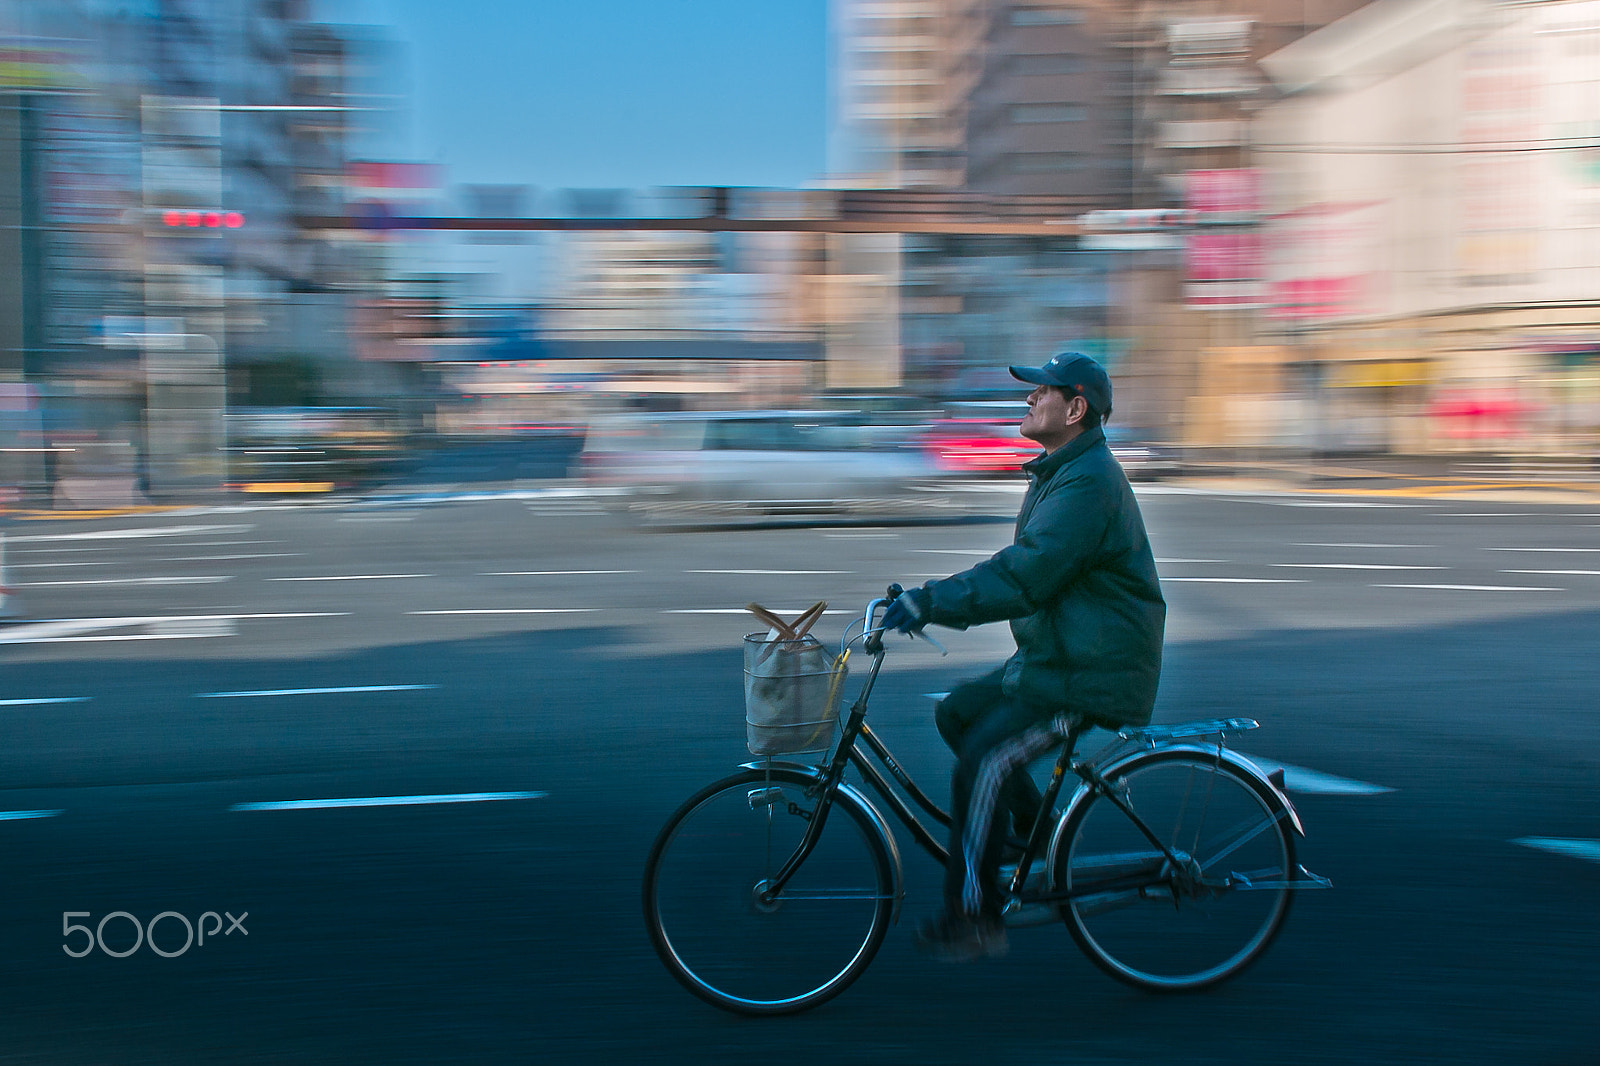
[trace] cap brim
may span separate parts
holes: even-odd
[[[1037,368],[1018,366],[1009,366],[1009,372],[1014,378],[1023,382],[1036,385],[1054,384],[1041,369]]]

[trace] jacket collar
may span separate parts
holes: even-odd
[[[1026,473],[1041,480],[1048,480],[1057,471],[1093,447],[1104,442],[1105,438],[1102,427],[1096,426],[1081,433],[1070,442],[1052,453],[1044,454],[1024,464],[1022,468]]]

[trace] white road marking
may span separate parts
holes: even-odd
[[[37,588],[91,586],[115,586],[132,587],[218,583],[232,580],[232,576],[168,576],[160,577],[68,580],[18,583],[15,588]]]
[[[118,560],[101,560],[97,561],[64,561],[41,563],[9,563],[6,569],[11,570],[35,568],[58,568],[91,566],[102,567],[126,564]]]
[[[1600,547],[1490,547],[1486,550],[1501,551],[1561,553],[1591,553],[1600,552]]]
[[[43,534],[8,537],[8,542],[37,542],[126,539],[173,536],[184,536],[199,533],[246,532],[254,529],[254,525],[197,525],[106,530],[61,534]]]
[[[1396,791],[1391,788],[1325,773],[1252,755],[1245,756],[1265,773],[1283,770],[1286,791],[1308,794],[1376,795]]]
[[[1470,591],[1491,591],[1495,592],[1524,591],[1567,591],[1562,588],[1539,586],[1511,586],[1448,584],[1395,584],[1379,583],[1369,587]]]
[[[1160,578],[1161,583],[1176,582],[1207,583],[1305,583],[1304,579],[1283,579],[1240,577],[1182,577],[1164,576]]]
[[[1432,545],[1349,542],[1337,543],[1315,542],[1301,542],[1294,546],[1366,549],[1413,549],[1432,548],[1437,546]]]
[[[195,698],[269,697],[274,696],[353,693],[429,690],[439,688],[434,684],[410,684],[408,685],[387,685],[331,687],[198,693]]]
[[[1398,508],[1415,506],[1410,504],[1357,500],[1308,500],[1286,499],[1257,496],[1243,497],[1251,502],[1279,506],[1317,508]]]
[[[1550,569],[1546,570],[1532,569],[1510,569],[1498,571],[1502,573],[1552,575],[1600,576],[1600,570],[1566,569]]]
[[[261,811],[443,804],[537,799],[547,796],[548,792],[536,791],[494,792],[329,799],[270,801],[232,804],[229,811]]]
[[[191,561],[223,561],[245,559],[301,557],[306,553],[250,553],[248,554],[239,554],[217,555],[190,557],[170,557],[154,560],[160,562]]]
[[[1600,863],[1600,840],[1577,838],[1524,837],[1513,839],[1512,843],[1531,848],[1580,859],[1594,863]]]
[[[0,699],[0,706],[21,706],[89,702],[92,697],[82,696],[72,697],[28,698],[18,699]]]
[[[347,581],[393,579],[432,578],[432,574],[375,574],[369,575],[300,576],[294,577],[280,577],[266,578],[270,581],[283,582]]]
[[[1270,565],[1278,567],[1295,568],[1363,570],[1444,570],[1450,567],[1431,565],[1335,563],[1279,563]]]
[[[545,571],[495,572],[481,573],[477,576],[564,576],[636,574],[636,570],[550,570]]]
[[[1214,559],[1159,558],[1152,560],[1159,565],[1205,564],[1218,563],[1224,563],[1228,560]]]
[[[749,613],[746,608],[711,608],[709,609],[673,609],[663,610],[659,613],[668,614],[701,615],[744,615]],[[855,611],[840,609],[827,609],[822,613],[828,615],[854,615]],[[781,615],[801,612],[805,608],[772,608],[773,612]]]
[[[1472,517],[1476,518],[1489,517],[1535,517],[1540,515],[1536,513],[1498,512],[1485,512],[1457,513],[1441,512],[1436,516],[1443,517]]]
[[[64,810],[57,809],[53,810],[24,810],[0,811],[0,820],[18,820],[54,817],[63,814]]]
[[[492,609],[449,609],[408,611],[409,615],[478,615],[591,613],[601,610],[597,608],[496,608]]]
[[[12,626],[0,631],[0,645],[61,642],[86,639],[80,635],[100,630],[127,628],[135,626],[179,626],[185,624],[226,622],[230,624],[239,620],[339,617],[348,616],[350,612],[286,612],[282,613],[226,613],[187,615],[127,616],[59,620]],[[100,639],[131,639],[172,638],[183,635],[180,630],[165,633],[106,637]],[[217,629],[204,635],[225,635]]]
[[[763,569],[692,569],[683,571],[684,573],[697,574],[748,575],[754,576],[767,575],[792,575],[796,576],[833,575],[852,575],[854,571],[832,570],[785,570]]]

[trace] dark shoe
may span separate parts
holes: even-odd
[[[915,936],[915,944],[920,952],[941,961],[962,962],[985,958],[1003,957],[1009,951],[1005,926],[999,918],[994,916],[973,917],[942,913],[922,923]]]

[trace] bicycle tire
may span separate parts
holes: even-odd
[[[801,840],[815,803],[805,792],[820,782],[817,773],[777,768],[741,772],[708,785],[685,801],[662,828],[648,856],[643,879],[643,910],[653,946],[669,972],[693,994],[716,1007],[746,1015],[790,1014],[813,1008],[843,991],[865,970],[885,938],[895,908],[896,877],[881,823],[855,795],[837,791],[816,846],[773,904],[758,901],[759,885],[781,867]],[[780,802],[753,805],[751,794],[775,787],[783,792]]]
[[[1098,967],[1120,981],[1151,992],[1197,991],[1235,976],[1261,957],[1281,930],[1295,892],[1288,885],[1297,875],[1294,837],[1282,800],[1266,783],[1212,755],[1192,750],[1166,749],[1141,754],[1108,771],[1105,776],[1160,840],[1187,862],[1176,871],[1127,816],[1102,794],[1084,793],[1062,821],[1052,846],[1051,889],[1077,893],[1057,908],[1077,944]]]

